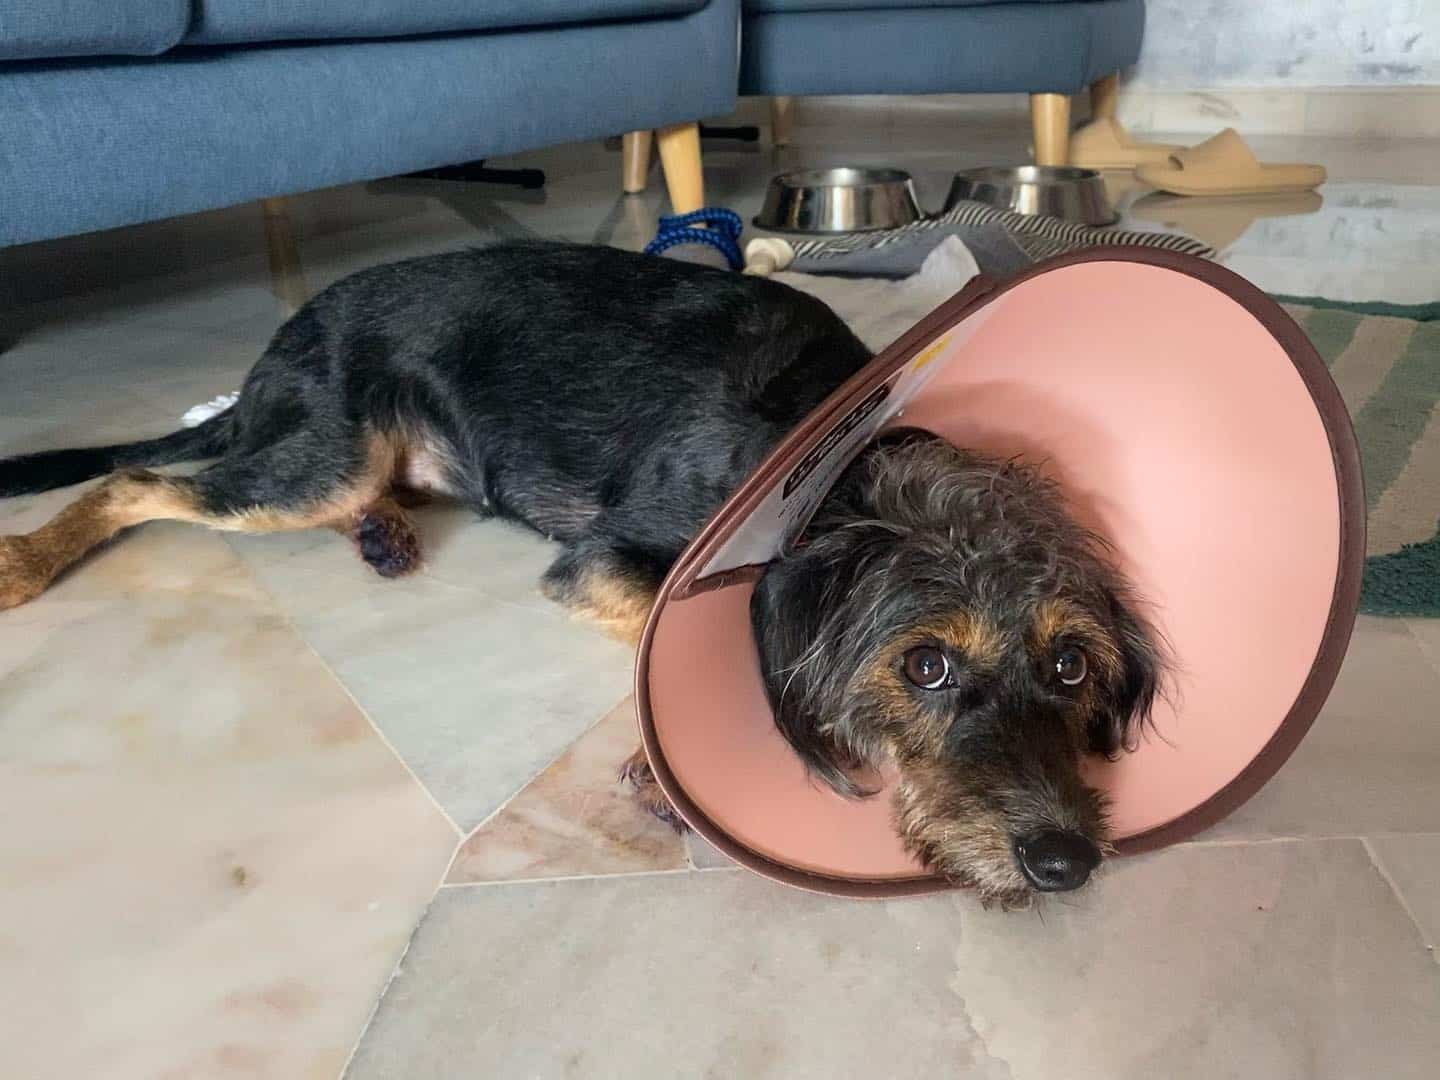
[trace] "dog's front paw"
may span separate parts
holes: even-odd
[[[643,747],[640,747],[625,761],[620,770],[620,780],[632,789],[633,798],[641,808],[669,826],[678,833],[686,832],[688,827],[662,791],[654,775]]]
[[[43,571],[43,567],[31,549],[29,538],[21,536],[0,536],[0,611],[22,605],[39,596],[49,584],[49,578]]]

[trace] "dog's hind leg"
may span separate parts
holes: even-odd
[[[393,477],[394,451],[389,441],[376,437],[336,452],[336,447],[306,433],[246,456],[226,459],[191,477],[170,477],[139,469],[113,474],[36,531],[20,536],[0,537],[0,610],[21,604],[39,595],[64,571],[100,545],[133,526],[152,520],[178,520],[229,531],[266,532],[323,526],[356,532],[373,506],[390,516],[389,486]]]
[[[28,534],[0,537],[0,610],[17,606],[38,596],[66,569],[123,530],[145,521],[188,513],[190,502],[170,479],[148,471],[132,470],[113,474],[67,507],[42,527]]]
[[[608,546],[597,540],[582,538],[562,553],[542,576],[541,589],[546,596],[568,608],[578,616],[594,622],[609,635],[631,644],[638,644],[666,568],[655,561],[639,554]]]

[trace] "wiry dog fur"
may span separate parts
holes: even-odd
[[[414,488],[527,524],[562,545],[541,584],[549,596],[634,641],[663,576],[699,528],[787,431],[870,359],[870,353],[823,303],[776,283],[597,247],[523,243],[416,259],[361,272],[325,290],[282,327],[245,381],[238,404],[194,429],[126,446],[53,451],[0,462],[0,496],[39,491],[111,474],[37,532],[0,539],[0,609],[29,601],[96,546],[140,522],[165,518],[249,531],[325,526],[349,535],[364,560],[385,577],[414,571],[422,555],[403,497]],[[934,867],[1004,903],[1021,903],[1036,889],[1078,885],[1105,839],[1102,800],[1079,779],[1083,752],[1115,753],[1147,711],[1159,672],[1153,640],[1096,541],[1070,522],[1055,492],[1028,469],[969,456],[932,439],[906,438],[872,447],[847,471],[796,550],[774,563],[758,586],[752,613],[764,671],[781,730],[816,774],[845,794],[858,795],[855,768],[891,759],[900,767],[896,817],[909,848]],[[669,812],[640,757],[626,771],[649,809]],[[1089,661],[1088,677],[1074,687],[1056,684],[1057,661],[1073,665],[1076,649]],[[159,475],[150,467],[200,458],[219,459],[192,477]],[[906,674],[931,671],[944,661],[947,683],[922,690]]]
[[[814,774],[845,795],[862,794],[856,768],[895,762],[901,775],[894,796],[896,818],[908,846],[930,865],[1003,904],[1023,904],[1036,887],[1067,887],[1063,881],[1037,883],[1024,873],[1024,845],[1048,834],[1066,837],[1083,862],[1088,842],[1097,860],[1107,837],[1103,799],[1080,778],[1085,753],[1114,755],[1133,742],[1157,692],[1162,664],[1154,636],[1137,615],[1127,586],[1107,561],[1103,544],[1072,521],[1056,489],[1031,467],[970,454],[921,433],[899,433],[872,446],[846,471],[794,550],[769,566],[752,599],[753,626],[778,726]],[[940,657],[938,686],[926,688],[907,676],[907,657]],[[1056,664],[1065,654],[1083,656],[1084,675],[1072,687],[1060,679]]]

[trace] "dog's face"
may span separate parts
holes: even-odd
[[[1155,696],[1162,663],[1154,635],[1136,614],[1125,583],[1105,560],[1100,544],[1069,518],[1055,489],[1031,469],[963,453],[938,440],[911,435],[872,447],[842,477],[795,552],[773,563],[755,591],[752,616],[776,723],[815,774],[846,795],[859,795],[855,767],[891,762],[899,768],[894,810],[906,846],[934,870],[976,888],[984,901],[1023,906],[1038,892],[1074,889],[1086,881],[1107,845],[1104,799],[1080,777],[1085,754],[1115,754],[1131,743]]]

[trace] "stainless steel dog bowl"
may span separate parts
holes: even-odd
[[[919,220],[922,215],[910,175],[902,170],[841,167],[783,173],[771,178],[762,211],[753,221],[756,226],[773,231],[818,233],[847,233],[895,228]]]
[[[1022,214],[1050,216],[1091,226],[1111,225],[1119,218],[1111,205],[1100,173],[1091,169],[1027,165],[1014,167],[988,167],[959,172],[954,176],[945,204],[946,211],[962,200],[976,201]]]

